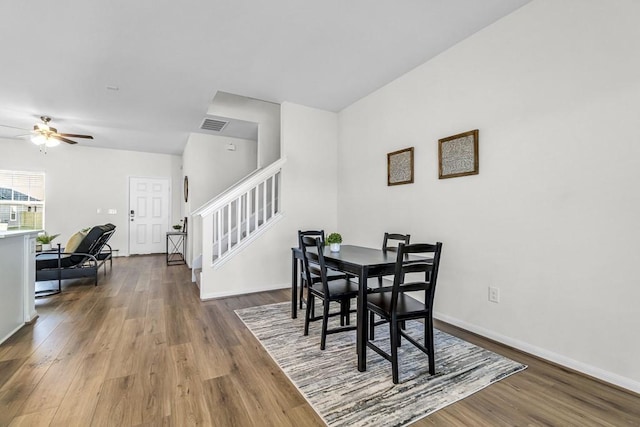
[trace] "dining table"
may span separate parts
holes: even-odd
[[[358,370],[362,372],[366,371],[366,344],[368,328],[368,318],[366,314],[368,289],[367,284],[369,278],[374,277],[393,275],[397,258],[397,252],[352,245],[341,245],[340,250],[332,253],[329,246],[325,247],[323,253],[326,267],[352,275],[357,277],[358,283],[357,313],[357,336],[356,340],[357,352],[357,362]],[[294,247],[292,253],[291,318],[297,318],[297,313],[299,278],[299,266],[303,257],[301,249]],[[405,255],[405,263],[429,261],[429,258],[413,255]],[[310,252],[316,248],[309,248]]]

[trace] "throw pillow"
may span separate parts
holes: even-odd
[[[64,246],[64,251],[67,253],[71,253],[75,251],[85,237],[87,235],[81,231],[79,231],[71,236],[67,242],[65,248]]]

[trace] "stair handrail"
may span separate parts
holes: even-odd
[[[286,162],[286,158],[281,158],[268,166],[257,170],[221,193],[217,196],[200,207],[193,212],[191,216],[199,215],[203,218],[215,212],[246,192],[248,188],[254,187],[274,174],[281,169],[283,164]]]

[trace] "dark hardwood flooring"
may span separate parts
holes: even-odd
[[[166,266],[164,255],[115,259],[113,271],[96,287],[88,280],[66,281],[62,294],[38,300],[36,304],[40,316],[34,323],[23,328],[0,347],[0,426],[181,426],[194,425],[217,426],[321,426],[322,421],[236,316],[233,309],[289,300],[289,292],[285,290],[201,302],[187,266]],[[441,329],[526,364],[529,368],[433,414],[413,425],[536,426],[540,425],[607,426],[640,425],[640,396],[607,385],[439,322]]]

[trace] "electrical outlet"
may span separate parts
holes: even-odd
[[[499,288],[495,287],[489,287],[488,290],[488,299],[490,302],[499,303],[500,301],[500,292]]]
[[[117,214],[117,210],[115,209],[108,209],[108,214],[113,215]]]

